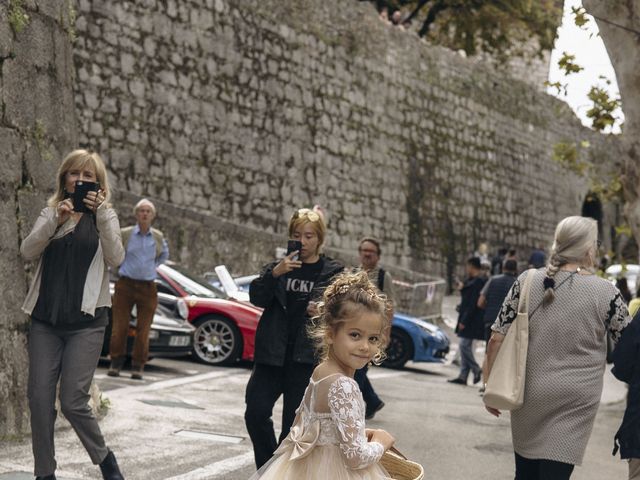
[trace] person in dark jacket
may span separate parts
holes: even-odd
[[[627,326],[623,332],[620,340],[613,351],[613,359],[614,367],[612,371],[616,378],[629,384],[627,404],[622,423],[614,438],[614,445],[613,456],[620,450],[621,459],[629,459],[629,479],[640,480],[640,311],[634,317],[632,322]]]
[[[477,384],[481,379],[482,371],[475,359],[473,353],[473,339],[483,340],[484,336],[483,310],[476,305],[487,278],[482,275],[482,267],[479,257],[471,257],[466,263],[467,278],[464,284],[459,285],[461,296],[458,321],[455,331],[460,338],[459,347],[461,355],[461,368],[459,376],[447,382],[466,386],[469,373],[473,371],[473,383]]]
[[[313,343],[306,333],[310,319],[315,313],[315,299],[319,299],[334,276],[343,270],[343,266],[320,253],[326,234],[326,228],[322,216],[309,208],[295,211],[289,222],[288,230],[289,238],[303,242],[301,251],[292,252],[281,260],[266,265],[258,277],[250,285],[250,299],[253,304],[265,309],[259,322],[255,338],[254,367],[246,389],[245,423],[253,445],[256,465],[258,469],[271,458],[278,445],[288,434],[295,417],[295,411],[301,402],[316,362]],[[273,406],[282,394],[283,400],[282,427],[279,441],[276,441],[272,418]]]
[[[508,260],[504,262],[503,273],[492,277],[486,282],[482,290],[477,303],[478,307],[484,310],[483,318],[484,324],[485,340],[488,341],[491,335],[491,326],[495,321],[500,311],[503,302],[516,279],[517,275],[517,262],[514,260]]]

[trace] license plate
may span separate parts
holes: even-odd
[[[172,346],[187,346],[190,344],[190,340],[189,336],[171,336],[169,341],[169,345]]]

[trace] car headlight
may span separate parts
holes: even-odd
[[[186,320],[188,317],[189,310],[185,300],[181,299],[177,299],[177,309],[179,314],[182,319]]]
[[[428,334],[432,335],[436,335],[440,329],[436,326],[428,323],[420,321],[415,323],[419,326],[419,328]]]

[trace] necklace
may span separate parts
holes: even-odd
[[[573,274],[579,274],[584,271],[583,275],[587,275],[594,274],[587,267],[579,266],[574,270],[564,269],[561,268],[560,271],[567,272]]]

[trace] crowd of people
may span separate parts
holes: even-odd
[[[380,461],[396,440],[389,431],[367,429],[364,424],[385,406],[366,377],[369,364],[382,362],[389,339],[395,299],[392,276],[379,264],[382,253],[380,240],[365,236],[358,245],[359,265],[347,269],[322,251],[327,232],[324,212],[318,208],[299,208],[290,217],[286,234],[295,247],[281,259],[268,263],[250,286],[250,302],[264,309],[256,331],[254,364],[246,389],[245,424],[253,445],[256,471],[251,480],[288,479],[386,480],[391,478]],[[474,384],[487,382],[502,346],[518,314],[522,289],[526,290],[529,325],[525,391],[522,406],[510,412],[516,480],[568,479],[582,461],[601,397],[608,339],[621,345],[614,351],[615,376],[630,384],[628,407],[614,443],[629,460],[630,478],[640,479],[640,338],[639,320],[631,322],[624,293],[612,283],[595,275],[599,241],[596,221],[585,217],[567,217],[558,224],[547,261],[544,250],[535,248],[528,260],[528,268],[519,274],[515,249],[504,249],[491,259],[485,244],[466,262],[466,279],[455,283],[461,298],[456,332],[460,338],[461,369],[451,383],[466,385],[470,374]],[[136,225],[121,229],[117,214],[109,202],[111,192],[103,161],[96,152],[75,149],[63,161],[56,176],[55,191],[20,247],[24,258],[39,262],[22,309],[30,315],[28,396],[31,415],[32,441],[36,480],[55,480],[54,434],[56,385],[60,382],[61,409],[105,479],[119,480],[124,478],[89,406],[89,389],[100,353],[112,300],[109,290],[109,268],[118,275],[113,301],[110,376],[119,376],[124,364],[126,335],[131,307],[138,306],[138,330],[132,356],[132,379],[142,379],[148,352],[149,327],[157,301],[154,269],[170,256],[165,236],[151,226],[156,213],[154,204],[144,198],[135,207]],[[275,402],[283,397],[280,438],[276,438],[272,416]],[[483,367],[474,360],[473,340],[488,341]],[[502,411],[487,405],[490,414],[500,416]]]

